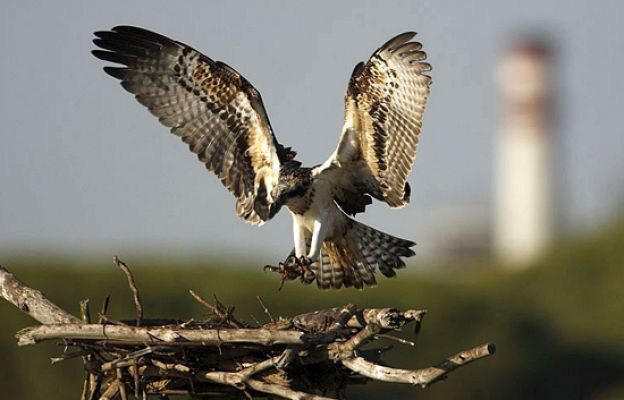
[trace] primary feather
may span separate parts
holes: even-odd
[[[272,130],[259,92],[234,69],[219,61],[215,61],[182,43],[145,29],[128,26],[117,26],[108,31],[96,32],[94,42],[100,49],[93,51],[94,56],[119,65],[104,68],[105,72],[121,81],[121,85],[177,136],[181,138],[206,166],[217,175],[225,187],[237,198],[236,209],[238,216],[250,223],[260,224],[272,218],[284,204],[291,213],[294,221],[295,255],[299,258],[307,255],[320,288],[362,287],[375,284],[375,270],[392,277],[405,264],[401,257],[411,257],[414,243],[379,231],[358,222],[347,216],[362,212],[374,197],[394,207],[404,206],[409,200],[409,187],[407,180],[412,168],[431,80],[425,73],[431,69],[419,42],[410,42],[415,33],[397,35],[376,51],[366,63],[359,63],[353,71],[345,98],[345,119],[337,149],[323,165],[305,169],[295,159],[296,152],[279,144]]]
[[[345,121],[337,149],[327,163],[338,165],[349,177],[348,182],[355,182],[352,188],[345,188],[344,192],[339,194],[338,199],[342,206],[352,213],[363,211],[364,204],[355,207],[348,203],[353,203],[353,196],[370,194],[394,207],[401,207],[409,201],[410,188],[407,182],[415,157],[431,80],[424,72],[431,71],[431,66],[425,62],[426,56],[418,42],[408,42],[416,33],[404,33],[393,38],[376,51],[367,62],[357,65],[350,80],[345,98]]]
[[[270,209],[273,202],[270,196],[271,189],[277,185],[280,163],[293,157],[293,153],[278,144],[272,130],[259,93],[248,81],[232,68],[221,62],[215,61],[184,44],[144,29],[126,26],[117,26],[110,31],[96,32],[95,44],[105,50],[94,50],[92,54],[101,59],[124,65],[124,67],[105,67],[106,73],[120,80],[123,87],[135,95],[136,99],[176,135],[180,137],[207,167],[217,175],[225,187],[237,197],[236,209],[239,216],[248,222],[258,224],[272,217]]]

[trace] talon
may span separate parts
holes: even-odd
[[[280,262],[279,264],[278,262],[278,266],[269,265],[265,265],[263,268],[263,270],[266,274],[267,271],[274,272],[282,272],[284,268],[284,264]]]
[[[301,281],[306,284],[310,284],[315,280],[316,276],[315,272],[309,267],[312,265],[312,259],[305,256],[303,256],[298,259],[298,266],[301,277]]]
[[[284,262],[280,262],[278,266],[268,265],[264,266],[264,271],[276,272],[282,275],[279,288],[280,291],[287,280],[293,280],[299,278],[303,283],[308,284],[313,282],[316,278],[316,274],[310,267],[312,264],[312,260],[305,256],[298,257],[291,253]]]

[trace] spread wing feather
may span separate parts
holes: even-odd
[[[237,197],[236,209],[239,216],[247,222],[259,224],[271,218],[278,209],[270,195],[272,189],[277,183],[281,163],[293,159],[295,155],[293,151],[278,144],[270,125],[259,93],[248,81],[232,68],[221,62],[213,60],[186,45],[145,29],[119,25],[110,31],[95,32],[94,43],[103,50],[94,50],[93,54],[100,59],[123,65],[123,67],[104,67],[105,72],[121,81],[121,85],[176,135],[180,137],[207,167],[217,175],[225,187]]]
[[[324,166],[338,166],[339,175],[346,177],[334,196],[346,213],[353,214],[363,211],[366,205],[370,203],[370,195],[386,202],[392,207],[401,207],[409,201],[410,190],[407,180],[413,165],[431,80],[425,73],[431,70],[420,43],[410,41],[416,34],[409,32],[397,36],[386,43],[374,53],[366,63],[361,63],[356,66],[351,77],[345,98],[345,120],[340,141],[335,152]]]

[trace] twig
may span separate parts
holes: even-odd
[[[257,374],[270,368],[275,368],[281,356],[276,356],[253,365],[236,373],[212,372],[200,373],[201,378],[213,382],[233,386],[240,390],[244,390],[247,387],[259,392],[275,395],[286,399],[299,400],[332,400],[334,399],[293,390],[285,386],[273,383],[269,383],[251,378]]]
[[[290,400],[334,400],[334,399],[322,396],[314,395],[307,393],[293,390],[281,385],[271,384],[263,382],[259,380],[250,379],[245,382],[251,388],[259,392],[275,395]]]
[[[413,347],[415,346],[415,342],[407,340],[402,338],[391,335],[385,334],[378,334],[373,338],[381,338],[395,341],[399,343]]]
[[[229,312],[225,313],[217,306],[215,306],[210,303],[204,298],[193,290],[189,290],[189,292],[194,299],[204,306],[211,310],[214,315],[218,317],[223,319],[224,321],[229,323],[232,327],[237,328],[241,328],[243,325],[234,318]]]
[[[354,335],[349,339],[343,343],[338,344],[337,346],[341,354],[342,352],[341,358],[347,357],[352,354],[354,350],[361,346],[377,334],[381,329],[379,325],[371,323],[366,325],[363,329]]]
[[[114,369],[120,367],[127,367],[133,365],[136,361],[137,358],[153,353],[154,349],[153,347],[147,346],[146,348],[130,353],[128,353],[125,357],[107,362],[103,363],[100,367],[102,371],[106,371]]]
[[[184,365],[177,363],[165,363],[161,361],[155,359],[151,359],[152,364],[157,367],[163,370],[168,371],[176,371],[182,373],[190,373],[190,368]]]
[[[87,355],[88,353],[89,352],[82,350],[81,350],[69,353],[65,353],[58,357],[55,357],[51,358],[51,363],[54,364],[70,359]]]
[[[140,326],[143,318],[143,307],[140,298],[139,292],[134,279],[133,275],[127,265],[116,256],[114,256],[113,259],[114,263],[123,271],[127,278],[129,286],[132,292],[134,300],[136,311],[136,326]]]
[[[256,325],[257,326],[261,326],[261,324],[259,320],[252,314],[249,314],[249,315],[252,319]]]
[[[142,388],[141,389],[140,378],[138,372],[138,364],[136,358],[133,361],[132,365],[130,365],[128,369],[133,378],[134,388],[134,394],[135,398],[139,398],[141,394]]]
[[[88,324],[92,323],[91,322],[90,310],[89,303],[89,299],[85,299],[80,301],[80,305],[81,317],[82,321]]]
[[[495,347],[491,344],[486,344],[457,354],[443,361],[436,366],[417,370],[409,370],[393,368],[378,365],[370,362],[361,357],[355,357],[348,359],[343,359],[342,362],[345,366],[355,372],[367,377],[381,381],[399,383],[407,383],[424,387],[441,379],[448,373],[466,364],[491,355],[495,353]]]
[[[99,375],[90,374],[90,392],[88,398],[88,400],[94,400],[101,387],[101,376]]]
[[[101,309],[99,314],[98,323],[102,323],[104,322],[106,318],[106,314],[107,314],[110,301],[110,295],[107,295],[104,300],[102,304]]]
[[[276,368],[280,370],[284,370],[288,368],[297,357],[297,355],[300,349],[298,348],[287,348],[278,359],[276,363]]]
[[[126,389],[125,383],[123,381],[123,377],[121,368],[117,368],[116,373],[118,383],[119,381],[120,394],[121,400],[126,400],[128,399]]]
[[[91,374],[87,372],[85,372],[84,380],[83,383],[83,387],[81,395],[81,400],[88,400],[89,391]]]
[[[120,382],[116,380],[112,382],[111,383],[105,391],[100,398],[100,400],[112,400],[116,398],[119,393],[120,388],[119,383]]]
[[[272,324],[273,323],[275,322],[275,319],[269,310],[264,303],[261,297],[257,295],[257,299],[261,306],[264,312],[267,316]]]

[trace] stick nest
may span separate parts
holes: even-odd
[[[445,378],[449,372],[470,362],[493,354],[495,347],[490,344],[482,345],[447,358],[435,366],[413,370],[391,368],[382,363],[382,355],[391,348],[375,346],[375,341],[384,338],[412,347],[414,343],[390,334],[412,324],[416,335],[426,312],[422,310],[399,311],[393,308],[379,308],[363,309],[351,304],[342,307],[320,310],[287,318],[275,318],[259,297],[258,299],[269,321],[249,323],[236,319],[233,307],[227,307],[216,298],[211,302],[190,290],[191,295],[211,312],[209,317],[201,321],[187,321],[156,319],[144,319],[140,295],[129,268],[115,257],[115,262],[126,275],[134,298],[137,318],[130,321],[117,321],[107,316],[108,298],[104,303],[96,323],[92,322],[88,301],[81,302],[81,320],[51,303],[37,290],[29,288],[0,266],[0,295],[43,324],[17,332],[18,345],[28,345],[47,340],[61,340],[66,346],[61,356],[52,359],[53,363],[79,357],[84,361],[85,373],[82,399],[119,399],[178,396],[228,399],[275,398],[320,400],[345,398],[348,385],[375,380],[426,386]]]

